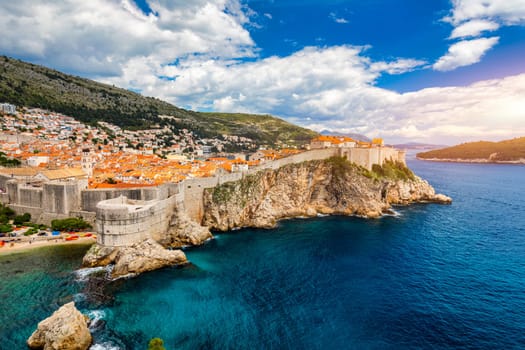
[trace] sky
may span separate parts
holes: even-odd
[[[183,108],[202,111],[245,112],[275,115],[293,123],[319,131],[356,132],[372,137],[383,137],[388,143],[415,142],[450,144],[480,140],[501,140],[525,135],[525,0],[191,0],[18,0],[0,2],[0,54],[47,66],[68,73],[111,84],[165,100]]]

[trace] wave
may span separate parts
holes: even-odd
[[[86,281],[89,277],[91,275],[99,272],[104,271],[107,273],[111,271],[112,266],[108,265],[109,266],[98,267],[88,268],[84,268],[74,271],[74,273],[76,277],[76,281],[81,282],[82,282]]]
[[[89,349],[90,350],[120,350],[121,348],[117,346],[110,342],[104,342],[102,343],[97,343],[92,345]]]
[[[396,209],[391,208],[381,214],[383,215],[381,216],[394,217],[400,217],[404,215],[400,212],[395,210]]]

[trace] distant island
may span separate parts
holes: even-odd
[[[418,159],[434,161],[459,162],[480,163],[500,163],[525,164],[525,137],[522,137],[513,139],[496,142],[482,141],[465,143],[451,147],[419,153],[417,155]]]

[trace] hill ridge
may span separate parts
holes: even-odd
[[[259,144],[274,145],[280,143],[300,144],[316,136],[316,132],[292,124],[273,116],[237,113],[196,112],[180,108],[157,98],[144,96],[132,91],[80,77],[66,74],[56,70],[0,55],[0,101],[14,104],[20,106],[36,107],[68,115],[87,124],[94,125],[98,121],[105,121],[130,130],[137,130],[155,127],[169,126],[177,130],[188,129],[200,137],[207,138],[217,137],[223,134],[249,137]],[[161,115],[172,116],[176,118],[160,118]]]

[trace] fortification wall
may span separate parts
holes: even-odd
[[[183,187],[180,183],[169,183],[154,187],[131,188],[127,189],[91,189],[82,191],[81,196],[81,202],[80,206],[83,211],[92,212],[96,212],[96,206],[100,201],[116,198],[120,196],[124,196],[131,200],[142,200],[147,201],[159,199],[166,199],[181,192]]]
[[[31,221],[39,223],[42,223],[47,224],[40,220],[43,211],[41,207],[24,206],[18,205],[9,204],[9,207],[12,209],[19,215],[26,213],[29,213],[31,216]]]
[[[43,192],[42,188],[38,188],[23,186],[17,186],[17,192],[18,190],[17,197],[18,199],[16,204],[20,206],[37,207],[42,208],[42,194]]]
[[[3,175],[0,175],[0,188],[2,189],[6,189],[7,187],[7,182],[12,179],[11,177]]]
[[[340,149],[340,155],[346,157],[349,161],[365,168],[371,170],[374,164],[382,165],[386,160],[399,161],[405,164],[405,152],[396,149],[391,147],[376,147],[372,148],[344,148]]]
[[[271,169],[275,170],[283,166],[290,164],[299,163],[312,160],[321,160],[329,158],[335,156],[339,155],[339,148],[327,148],[325,149],[319,149],[307,151],[300,153],[284,158],[278,159],[274,161],[265,162],[257,166],[250,168],[249,173],[252,174],[258,171],[266,169]]]
[[[167,230],[170,218],[168,214],[173,210],[175,196],[163,200],[141,201],[134,201],[122,196],[120,197],[111,199],[100,202],[97,206],[96,210],[96,225],[98,234],[97,243],[108,246],[128,246],[142,241],[148,238],[157,238]]]

